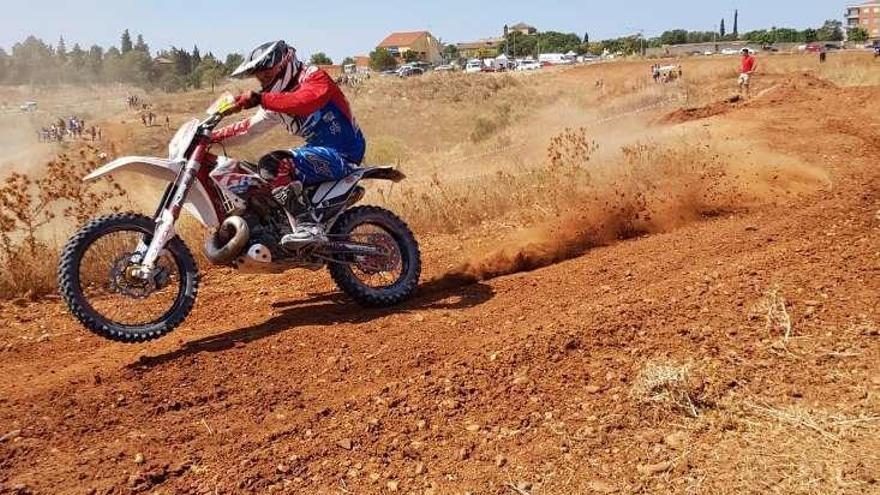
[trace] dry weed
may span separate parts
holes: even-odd
[[[777,407],[766,405],[748,404],[728,410],[727,415],[736,418],[737,435],[725,435],[705,453],[713,461],[693,474],[706,485],[725,489],[719,493],[772,493],[814,495],[864,493],[874,493],[880,468],[880,417],[869,415],[854,416],[795,406]]]
[[[698,416],[699,391],[695,388],[691,376],[689,366],[670,363],[663,363],[653,362],[647,364],[639,375],[630,391],[632,399],[644,404],[657,405],[681,412],[693,418]]]
[[[765,294],[765,296],[754,305],[751,311],[752,318],[756,318],[764,320],[768,333],[774,336],[781,336],[783,344],[787,344],[791,338],[792,330],[792,320],[787,308],[786,299],[781,295],[779,287],[772,289]]]
[[[81,224],[104,209],[117,210],[125,191],[111,179],[98,188],[85,183],[81,179],[95,168],[98,151],[92,147],[86,146],[73,155],[63,154],[48,164],[45,173],[39,178],[16,172],[9,175],[0,186],[0,270],[0,297],[33,296],[52,291],[55,286],[55,263],[46,261],[57,259],[60,243],[59,229],[64,232],[66,225]]]

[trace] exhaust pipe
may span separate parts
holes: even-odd
[[[246,246],[250,238],[249,228],[245,220],[239,216],[231,216],[225,220],[219,229],[205,241],[204,252],[207,258],[213,263],[217,265],[229,265],[239,256]]]

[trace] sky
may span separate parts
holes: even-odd
[[[173,46],[191,49],[196,44],[202,53],[212,52],[220,57],[230,53],[244,53],[267,40],[284,39],[296,46],[303,57],[322,50],[338,62],[345,56],[366,54],[390,32],[427,30],[445,42],[467,41],[500,35],[504,25],[523,21],[545,31],[589,33],[592,41],[642,32],[647,36],[657,35],[668,29],[715,30],[724,16],[728,30],[732,30],[734,9],[740,10],[740,32],[776,26],[800,28],[817,27],[826,19],[842,17],[845,3],[797,0],[628,0],[623,5],[612,1],[562,0],[468,0],[418,1],[387,0],[381,1],[346,0],[299,2],[287,0],[251,1],[213,0],[0,0],[0,46],[8,51],[13,44],[32,34],[54,45],[62,35],[70,49],[77,42],[84,48],[96,44],[106,47],[119,44],[120,32],[128,27],[134,38],[140,32],[153,51]]]

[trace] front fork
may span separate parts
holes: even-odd
[[[204,145],[198,145],[191,158],[186,164],[164,200],[162,205],[157,213],[155,220],[156,225],[152,238],[143,255],[138,267],[135,271],[135,276],[147,281],[153,277],[158,259],[168,242],[176,236],[175,225],[191,188],[196,180],[201,165],[198,160],[204,150]]]

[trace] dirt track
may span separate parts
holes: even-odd
[[[205,277],[199,305],[186,326],[165,340],[138,348],[109,344],[77,328],[58,302],[4,306],[0,315],[0,493],[615,493],[878,493],[880,489],[880,306],[880,142],[876,128],[880,88],[838,89],[804,76],[759,99],[683,125],[708,126],[746,144],[743,153],[768,149],[829,171],[833,187],[801,199],[747,212],[727,212],[670,232],[626,240],[546,268],[461,287],[423,286],[415,301],[390,311],[366,311],[336,297],[324,277],[225,278],[220,271]],[[684,386],[698,416],[665,404],[645,404],[634,391],[651,363],[687,364],[691,377]],[[754,309],[776,287],[793,321],[788,338]],[[455,244],[425,239],[426,259],[442,260]],[[443,266],[436,260],[429,276],[442,274]]]

